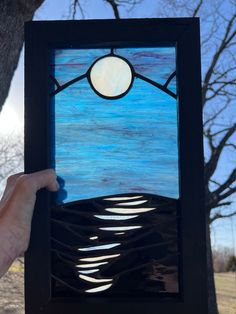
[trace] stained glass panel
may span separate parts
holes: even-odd
[[[62,183],[61,189],[57,197],[52,215],[52,234],[53,274],[58,295],[82,294],[141,295],[171,295],[179,293],[178,264],[178,232],[177,224],[179,189],[178,158],[178,114],[176,90],[176,56],[174,47],[136,48],[108,49],[66,49],[53,51],[50,67],[55,88],[52,94],[52,117],[55,129],[54,148],[55,154],[53,163]],[[107,58],[120,60],[117,76],[112,68],[112,62],[103,70],[101,64]]]

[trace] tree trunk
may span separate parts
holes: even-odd
[[[32,20],[34,14],[37,9],[45,0],[1,0],[0,3],[0,112],[7,97],[13,75],[18,63],[20,52],[22,48],[24,39],[24,22],[27,21]]]
[[[211,246],[210,229],[210,225],[209,223],[210,219],[209,215],[207,215],[206,228],[206,237],[207,257],[207,262],[208,282],[208,314],[218,314],[217,302],[216,298],[215,283],[214,279],[213,262],[212,251]]]

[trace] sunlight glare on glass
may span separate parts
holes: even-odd
[[[132,81],[132,73],[131,69],[129,65],[126,61],[119,57],[115,56],[108,56],[98,60],[91,68],[90,77],[90,81],[94,89],[100,94],[105,97],[109,97],[111,98],[120,96],[127,92],[131,85]]]

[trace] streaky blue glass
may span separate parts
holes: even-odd
[[[167,94],[139,78],[135,78],[132,88],[125,97],[115,100],[107,100],[96,95],[85,78],[63,90],[54,97],[55,114],[55,168],[57,173],[64,181],[67,194],[58,199],[58,203],[109,195],[127,193],[150,193],[175,198],[179,198],[178,145],[178,114],[177,101]],[[168,78],[176,69],[176,53],[174,47],[156,48],[124,48],[115,50],[116,54],[126,58],[133,66],[135,71],[161,84],[165,83]],[[109,49],[65,49],[54,51],[51,67],[51,72],[61,85],[76,77],[85,73],[96,59],[110,52]],[[171,91],[176,92],[176,81],[174,77],[168,86]]]

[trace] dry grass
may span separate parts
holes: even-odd
[[[23,264],[18,261],[16,261],[12,266],[8,272],[0,280],[0,314],[24,314],[24,296],[23,279],[24,275],[23,268]]]
[[[0,314],[24,314],[24,304],[23,281],[23,266],[20,262],[15,262],[12,266],[8,273],[1,279],[0,284]],[[236,314],[236,273],[219,273],[215,275],[215,279],[216,285],[218,306],[220,314]]]
[[[217,299],[219,312],[221,314],[236,314],[236,273],[218,273],[216,274],[215,275],[215,279],[217,295]]]

